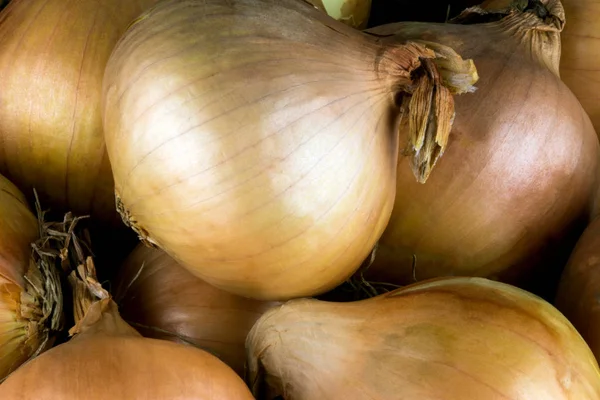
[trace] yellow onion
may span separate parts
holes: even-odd
[[[0,381],[21,364],[50,347],[62,324],[62,297],[59,280],[48,260],[42,260],[38,253],[33,251],[32,246],[40,236],[40,231],[37,219],[28,208],[24,195],[10,182],[0,175]],[[42,250],[37,244],[34,248]]]
[[[406,159],[401,158],[398,165],[397,194],[391,219],[380,241],[369,278],[403,284],[432,277],[454,275],[491,277],[517,283],[525,279],[529,269],[545,268],[546,276],[562,267],[576,238],[585,227],[597,178],[598,158],[598,140],[588,117],[575,97],[559,78],[560,34],[564,19],[563,8],[558,0],[518,1],[505,8],[510,1],[502,0],[466,10],[454,24],[400,23],[376,28],[371,31],[394,41],[394,34],[404,38],[436,41],[454,48],[462,55],[474,60],[481,77],[474,94],[456,98],[456,115],[447,151],[425,185],[417,184],[407,172]]]
[[[264,312],[279,303],[268,303],[239,297],[213,287],[199,279],[179,265],[164,252],[139,245],[130,255],[120,270],[115,289],[115,299],[118,303],[121,316],[137,330],[146,337],[169,340],[194,345],[216,355],[239,374],[243,376],[245,361],[245,353],[244,342],[249,331],[257,320]]]
[[[116,221],[112,177],[103,139],[101,113],[102,79],[107,60],[115,44],[127,27],[143,10],[157,1],[150,0],[13,0],[0,16],[0,172],[26,193],[31,193],[31,187],[37,190],[43,203],[51,206],[55,209],[83,214],[92,213],[104,219],[112,218]]]
[[[15,400],[43,399],[48,400],[96,400],[117,399],[138,400],[161,399],[244,400],[253,399],[244,383],[230,368],[210,354],[194,347],[155,339],[144,338],[120,317],[115,303],[95,279],[95,272],[92,261],[90,257],[69,277],[74,289],[76,325],[70,331],[76,336],[67,342],[57,346],[19,368],[0,385],[0,398]]]
[[[348,303],[332,303],[309,299],[293,300],[266,313],[254,326],[247,339],[249,382],[256,396],[265,393],[283,396],[286,400],[340,399],[367,400],[417,399],[422,400],[508,399],[547,400],[595,400],[600,398],[600,369],[589,348],[568,320],[548,303],[529,293],[511,286],[481,278],[443,278],[417,284],[363,301]]]
[[[560,69],[561,76],[564,81],[578,98],[589,115],[597,133],[600,132],[600,0],[563,0],[567,22],[562,33],[562,53]]]
[[[393,203],[398,151],[397,121],[402,111],[411,124],[411,164],[415,177],[424,182],[445,150],[454,109],[452,93],[469,92],[477,78],[474,65],[442,45],[402,41],[384,44],[379,39],[337,22],[308,4],[297,0],[268,1],[264,0],[193,0],[189,1],[163,1],[134,24],[116,47],[107,66],[104,84],[104,123],[107,148],[114,174],[118,206],[125,221],[147,242],[158,246],[199,277],[217,287],[243,296],[266,300],[289,298],[325,292],[348,278],[368,254],[387,223]]]
[[[580,332],[594,353],[597,359],[600,359],[600,312],[598,300],[600,295],[600,218],[596,218],[588,227],[578,242],[563,273],[556,300],[556,305]]]
[[[333,18],[339,21],[356,28],[362,29],[366,27],[368,22],[371,6],[371,0],[306,0],[310,3]]]

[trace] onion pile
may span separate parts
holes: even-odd
[[[579,331],[585,339],[594,353],[596,358],[600,360],[600,312],[598,300],[600,295],[600,218],[593,221],[581,237],[563,273],[556,300],[556,305],[569,319]]]
[[[393,213],[379,244],[375,261],[367,276],[371,279],[403,284],[432,277],[455,275],[481,276],[515,282],[528,278],[528,271],[536,267],[545,269],[540,275],[549,275],[548,270],[562,268],[562,252],[567,257],[573,243],[584,228],[590,213],[590,205],[597,179],[598,157],[598,141],[590,120],[573,94],[559,79],[560,33],[564,23],[564,14],[560,2],[553,0],[516,2],[507,8],[508,0],[489,2],[486,8],[476,7],[467,10],[452,24],[399,23],[369,30],[387,40],[396,40],[394,35],[411,40],[431,40],[453,47],[459,54],[474,60],[481,78],[474,94],[456,98],[456,117],[447,151],[425,185],[417,184],[407,172],[406,159],[401,157],[398,165],[397,192]]]
[[[397,120],[401,113],[410,124],[410,169],[419,181],[425,181],[446,148],[454,111],[453,93],[471,92],[477,77],[473,63],[462,59],[452,49],[432,43],[407,42],[401,39],[385,43],[334,20],[307,3],[295,0],[231,0],[195,0],[162,2],[133,25],[114,50],[107,67],[104,84],[104,123],[107,148],[114,174],[118,206],[125,221],[147,242],[158,246],[199,277],[217,287],[248,297],[267,300],[291,298],[325,292],[347,279],[369,253],[388,222],[394,199],[398,150]]]
[[[266,313],[257,323],[248,336],[248,378],[255,395],[281,395],[287,400],[336,399],[340,398],[389,400],[402,398],[427,400],[500,399],[589,400],[600,399],[600,371],[591,351],[571,324],[552,306],[539,298],[514,287],[480,278],[447,278],[428,281],[356,303],[330,303],[309,299],[293,300]]]
[[[239,374],[243,376],[245,361],[245,340],[248,333],[258,318],[267,310],[277,304],[251,300],[236,296],[215,288],[202,281],[180,266],[170,257],[163,252],[140,245],[130,255],[120,270],[114,294],[123,318],[146,337],[168,340],[194,345],[216,355]]]
[[[144,338],[119,317],[116,305],[95,279],[94,263],[88,258],[87,263],[81,265],[70,277],[74,289],[76,325],[71,331],[76,337],[50,350],[22,366],[0,385],[0,398],[15,400],[43,399],[48,400],[70,400],[81,399],[92,400],[121,399],[136,400],[159,399],[246,400],[253,399],[244,383],[230,368],[210,354],[190,346],[160,340]]]
[[[371,6],[371,0],[306,0],[333,18],[339,21],[359,29],[365,28],[368,22]]]
[[[0,175],[0,381],[23,363],[51,346],[62,325],[62,296],[59,279],[48,259],[33,249],[41,251],[44,241],[38,242],[41,232],[37,219],[28,208],[24,195],[10,182]]]
[[[591,118],[597,133],[600,132],[600,0],[563,0],[567,21],[562,36],[562,53],[560,70],[561,76],[564,81],[578,98]]]
[[[103,138],[101,114],[101,99],[102,79],[106,63],[115,44],[134,18],[158,0],[12,0],[0,15],[0,94],[0,171],[26,193],[31,193],[32,187],[37,190],[43,203],[51,205],[54,209],[98,216],[100,221],[116,220],[112,176]]]

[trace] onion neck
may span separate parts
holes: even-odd
[[[74,232],[81,218],[67,213],[61,222],[47,222],[36,193],[36,210],[39,235],[37,240],[31,244],[32,251],[27,271],[24,278],[25,284],[20,294],[20,305],[17,310],[17,318],[28,322],[28,329],[26,345],[32,349],[31,358],[35,357],[52,346],[57,335],[61,333],[65,324],[65,317],[63,307],[63,292],[61,275],[70,269],[70,265],[77,253],[78,241],[74,236]]]
[[[451,22],[457,24],[469,25],[478,24],[485,24],[490,25],[511,36],[518,39],[523,46],[528,49],[532,56],[558,77],[561,52],[560,34],[564,28],[565,20],[565,13],[562,4],[559,0],[489,0],[478,6],[472,7],[465,10]]]
[[[101,285],[96,278],[96,273],[93,261],[91,257],[87,257],[84,263],[80,264],[69,276],[69,281],[73,291],[73,295],[75,326],[68,331],[70,335],[78,335],[77,338],[87,337],[100,334],[111,336],[141,336],[138,332],[126,323],[119,314],[117,305],[112,299],[110,295]]]
[[[376,60],[376,70],[380,77],[385,80],[393,93],[396,105],[400,111],[399,129],[403,130],[407,129],[409,133],[409,141],[404,154],[410,157],[413,173],[418,183],[425,183],[440,158],[446,149],[455,114],[453,96],[475,91],[474,85],[478,79],[477,71],[472,60],[463,60],[452,48],[436,43],[416,40],[401,44],[389,44],[383,48]]]

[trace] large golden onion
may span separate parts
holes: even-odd
[[[113,53],[107,67],[104,85],[104,122],[107,147],[113,171],[120,212],[143,239],[158,246],[203,280],[236,294],[262,299],[281,299],[326,292],[349,277],[369,253],[387,223],[394,199],[398,145],[398,117],[404,110],[411,127],[411,167],[419,181],[425,181],[445,149],[454,111],[453,94],[470,91],[476,78],[475,67],[448,48],[431,43],[407,42],[401,38],[387,43],[335,21],[305,2],[294,0],[269,1],[265,0],[164,1],[144,16],[128,31]]]

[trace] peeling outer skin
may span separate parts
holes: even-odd
[[[436,43],[423,41],[416,42],[434,51],[434,57],[421,59],[422,70],[415,83],[415,87],[410,96],[404,96],[401,105],[401,112],[400,131],[405,130],[408,122],[409,140],[408,146],[403,154],[410,157],[410,165],[417,182],[422,183],[426,182],[438,161],[446,149],[454,120],[455,114],[453,94],[471,93],[477,89],[473,86],[479,78],[473,60],[464,60],[450,48]]]
[[[537,18],[533,18],[529,20],[530,28],[545,31],[562,32],[565,22],[565,13],[562,3],[558,0],[488,0],[480,5],[469,8],[450,21],[453,23],[460,23],[468,20],[475,14],[484,16],[497,14],[501,16],[503,15],[518,14],[525,12],[529,12],[535,14]]]
[[[558,0],[488,0],[481,5],[469,8],[450,21],[452,23],[467,24],[479,17],[493,16],[504,17],[502,23],[508,27],[507,31],[537,31],[538,35],[528,37],[524,40],[532,43],[535,48],[537,40],[543,42],[539,46],[544,48],[544,61],[546,65],[556,76],[560,76],[559,69],[561,52],[559,47],[553,44],[560,41],[560,36],[565,24],[565,13],[562,3]]]

